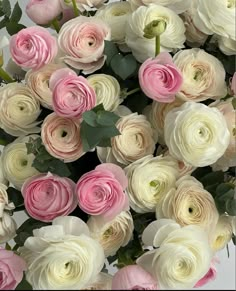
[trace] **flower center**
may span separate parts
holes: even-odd
[[[61,137],[63,138],[67,136],[67,132],[63,130],[61,133]]]

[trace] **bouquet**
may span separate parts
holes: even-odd
[[[0,37],[0,142],[3,147],[0,159],[0,290],[154,290],[198,288],[217,277],[217,251],[227,247],[231,239],[235,243],[236,202],[235,198],[236,134],[236,84],[235,63],[236,46],[235,27],[235,1],[219,0],[135,0],[110,2],[102,0],[28,0],[25,12],[35,25],[27,27],[21,24],[22,10],[18,2],[14,5],[8,0],[0,0],[0,27],[5,28],[10,36]],[[29,217],[21,226],[17,225],[13,214],[18,211],[24,211]],[[6,47],[11,54],[8,64],[3,53]],[[115,267],[115,272],[110,272],[111,266]]]

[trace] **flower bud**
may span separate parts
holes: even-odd
[[[163,20],[153,20],[153,21],[146,25],[144,29],[144,37],[151,39],[155,37],[160,36],[166,29],[166,22]]]

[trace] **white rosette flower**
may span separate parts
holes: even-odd
[[[224,54],[229,56],[232,55],[236,55],[236,40],[234,40],[230,38],[222,36],[217,36],[219,48]]]
[[[208,233],[210,237],[216,226],[219,216],[214,200],[211,194],[207,191],[206,191],[201,183],[193,177],[189,176],[184,176],[176,182],[176,188],[172,188],[163,198],[157,206],[156,211],[156,218],[168,218],[174,220],[182,226],[191,225],[198,225],[204,229]]]
[[[35,157],[33,154],[28,154],[27,151],[26,142],[28,142],[30,137],[36,138],[40,136],[36,135],[30,135],[32,136],[21,137],[17,138],[14,142],[4,147],[1,159],[2,161],[2,167],[3,173],[7,180],[14,185],[16,189],[20,190],[22,186],[26,179],[35,175],[39,173],[32,165],[33,161]]]
[[[80,218],[70,216],[60,217],[53,220],[52,225],[33,230],[33,236],[28,238],[25,242],[24,247],[19,249],[21,257],[25,259],[28,267],[26,274],[26,278],[35,290],[78,290],[83,289],[95,282],[104,264],[105,260],[104,252],[100,244],[90,237],[89,230],[86,224]]]
[[[87,224],[90,230],[92,237],[100,243],[103,248],[106,257],[115,255],[119,248],[127,245],[130,240],[132,239],[134,227],[133,223],[133,219],[131,213],[127,211],[123,211],[117,216],[112,221],[106,222],[100,218],[91,216],[88,221]]]
[[[40,103],[34,98],[32,93],[30,89],[26,86],[22,84],[15,83],[11,83],[6,85],[0,89],[0,127],[9,134],[15,136],[21,136],[27,134],[40,132],[40,128],[37,126],[40,122],[36,121],[40,113]]]
[[[119,82],[112,76],[104,74],[91,74],[87,79],[90,85],[94,90],[96,94],[96,105],[100,104],[101,102],[103,105],[105,110],[110,111],[115,111],[123,100],[120,96],[121,96],[121,90]]]
[[[189,102],[185,102],[183,105],[170,111],[167,115],[165,121],[164,132],[165,140],[169,150],[170,154],[178,160],[196,167],[202,167],[213,164],[215,162],[225,153],[230,141],[230,134],[224,117],[220,111],[216,108],[211,108],[201,103]]]
[[[109,3],[106,5],[98,9],[95,15],[95,17],[101,18],[110,28],[111,30],[111,40],[119,44],[123,44],[125,42],[125,38],[127,21],[128,16],[131,14],[131,7],[129,2],[116,2],[114,3]]]
[[[175,221],[167,219],[160,219],[162,220],[155,221],[148,225],[146,229],[144,230],[142,239],[145,245],[158,247],[158,249],[147,252],[138,259],[137,263],[156,278],[160,289],[181,289],[181,290],[193,288],[198,281],[208,272],[213,254],[210,248],[208,241],[207,233],[202,230],[199,226],[193,225],[181,228]]]
[[[236,4],[235,0],[198,0],[198,3],[195,15],[194,14],[193,21],[198,29],[207,34],[213,34],[213,33],[227,37],[229,37],[236,41],[235,26],[235,22]]]
[[[185,37],[185,27],[183,22],[181,18],[172,10],[168,8],[155,4],[151,4],[147,6],[141,6],[131,14],[129,18],[128,18],[126,34],[126,43],[130,48],[134,56],[138,61],[142,63],[147,59],[155,56],[155,38],[150,39],[144,38],[144,30],[146,26],[150,23],[155,20],[164,21],[166,25],[166,29],[161,35],[161,51],[166,51],[170,52],[176,49],[184,47]]]
[[[194,101],[199,102],[208,99],[219,99],[227,95],[227,88],[225,80],[226,73],[224,68],[221,62],[217,58],[212,55],[207,53],[203,50],[197,48],[193,48],[180,51],[174,55],[173,60],[175,64],[180,70],[182,74],[184,80],[182,86],[180,90],[176,96],[181,99],[185,101]]]
[[[126,173],[128,180],[127,195],[128,193],[131,208],[139,213],[143,213],[154,212],[157,205],[160,201],[168,192],[171,188],[175,186],[176,181],[178,178],[178,166],[177,162],[171,157],[164,157],[160,156],[156,157],[149,155],[132,163],[124,169]]]

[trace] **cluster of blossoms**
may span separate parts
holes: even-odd
[[[215,278],[217,273],[217,253],[235,238],[236,206],[234,194],[235,182],[233,175],[236,165],[236,73],[229,68],[232,56],[236,55],[235,1],[219,0],[132,0],[108,3],[102,0],[29,0],[25,12],[35,25],[20,29],[9,38],[4,37],[0,39],[0,142],[4,146],[0,155],[0,253],[0,290],[13,290],[22,282],[27,281],[34,290],[154,290],[199,288]],[[19,227],[14,219],[14,212],[23,208],[30,222]],[[11,58],[4,70],[3,47],[9,47]],[[108,262],[116,261],[117,267],[115,274],[107,274]],[[9,243],[13,238],[16,244],[12,250]],[[16,73],[21,80],[15,80]],[[214,177],[224,177],[221,181]]]

